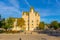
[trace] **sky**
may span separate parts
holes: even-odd
[[[0,13],[2,16],[2,18],[15,17],[17,18],[22,17],[22,12],[25,11],[30,11],[30,7],[34,7],[35,11],[37,11],[40,15],[40,20],[46,22],[44,23],[49,23],[55,20],[56,21],[60,22],[60,0],[0,0]]]

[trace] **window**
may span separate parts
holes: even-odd
[[[32,23],[32,25],[33,25],[33,24]]]
[[[37,21],[38,23],[38,20]]]
[[[38,25],[38,24],[37,23],[37,25]]]
[[[33,19],[32,22],[33,24]]]

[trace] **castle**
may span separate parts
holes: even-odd
[[[30,8],[30,12],[24,12],[22,13],[22,17],[25,21],[25,26],[27,31],[28,30],[33,31],[35,29],[37,28],[35,27],[38,27],[40,20],[40,14],[39,16],[38,12],[35,11],[34,8]]]
[[[34,8],[30,8],[30,11],[28,12],[22,12],[22,17],[25,21],[25,25],[24,26],[26,31],[31,31],[35,30],[38,26],[40,22],[40,14],[39,16],[38,12],[35,11]],[[17,23],[17,18],[14,23],[14,28],[11,30],[21,30],[21,28],[15,26]]]

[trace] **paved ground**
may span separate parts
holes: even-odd
[[[21,40],[60,40],[60,37],[50,36],[49,36],[46,34],[39,34],[35,33],[29,34],[31,33],[26,34],[22,33],[17,33],[19,34],[0,34],[0,40],[19,40],[21,37]]]

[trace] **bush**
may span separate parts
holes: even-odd
[[[4,33],[6,31],[0,30],[0,33]]]

